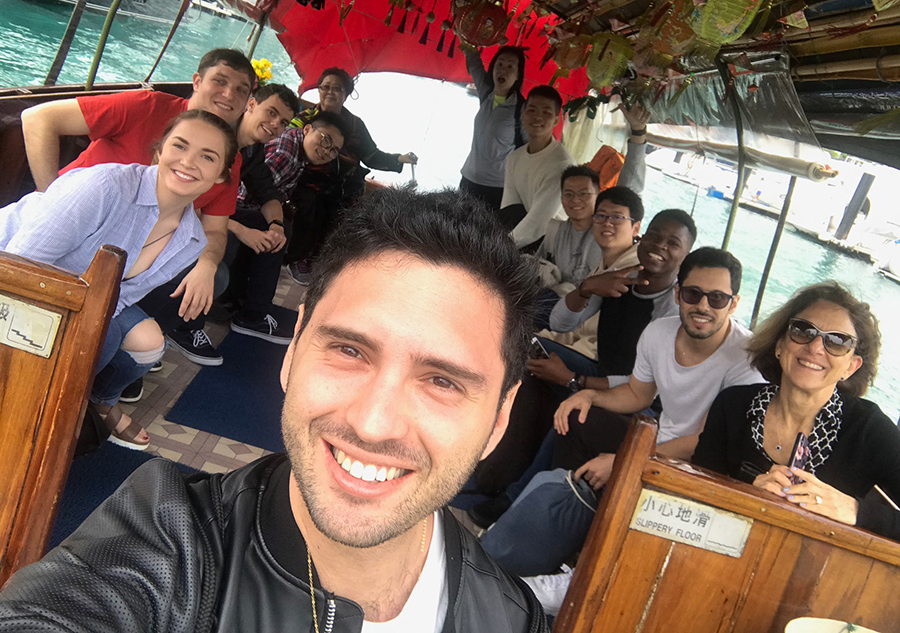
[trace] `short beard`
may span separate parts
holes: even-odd
[[[322,494],[324,482],[318,482],[312,474],[316,448],[308,437],[301,437],[295,424],[291,424],[288,418],[289,412],[286,404],[282,418],[282,432],[294,478],[311,519],[317,530],[331,540],[345,546],[359,549],[374,547],[403,535],[425,518],[447,504],[460,490],[476,467],[490,437],[486,439],[480,450],[469,459],[453,461],[445,466],[445,480],[429,482],[427,490],[416,489],[395,509],[394,516],[366,526],[364,530],[355,532],[342,528],[346,523],[346,514],[352,514],[353,508],[332,508]],[[432,473],[432,462],[428,455],[422,455],[397,442],[387,442],[376,445],[369,444],[358,438],[352,430],[325,418],[314,418],[307,423],[308,429],[325,430],[353,446],[364,447],[373,454],[401,456],[406,461],[415,464],[417,473],[426,477]],[[359,499],[359,505],[364,506],[371,503]]]

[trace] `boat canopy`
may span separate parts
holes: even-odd
[[[728,158],[727,144],[737,145],[733,133],[735,116],[743,120],[749,162],[765,165],[767,157],[753,158],[754,150],[806,162],[767,166],[798,174],[824,159],[819,146],[900,168],[900,80],[900,2],[891,0],[828,0],[806,3],[786,0],[518,0],[331,0],[224,0],[249,16],[276,29],[306,87],[311,87],[325,67],[340,66],[353,73],[391,71],[457,82],[469,81],[461,48],[465,41],[480,46],[486,62],[503,42],[524,47],[528,60],[526,88],[551,81],[569,102],[584,96],[592,87],[602,100],[617,91],[652,105],[655,141],[675,140]],[[414,95],[397,95],[398,103],[413,99]],[[672,130],[673,124],[694,130]]]

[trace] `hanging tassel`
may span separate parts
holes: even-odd
[[[436,49],[438,53],[443,51],[444,42],[446,33],[451,27],[451,23],[450,20],[446,19],[441,22],[441,28],[442,32]]]
[[[408,11],[404,11],[404,13],[400,23],[397,29],[398,33],[404,34],[405,30],[406,24],[407,19]]]
[[[420,45],[427,45],[428,35],[429,33],[430,23],[427,23],[425,27],[419,40]]]
[[[414,22],[411,32],[414,35],[417,31],[421,14],[421,9],[417,8],[416,16]]]
[[[455,35],[454,35],[452,40],[451,41],[450,47],[448,53],[448,58],[453,58],[454,56],[454,51],[457,39]]]
[[[672,96],[669,100],[667,106],[670,108],[674,106],[689,87],[692,83],[693,75],[691,75],[684,80],[681,85]]]
[[[391,5],[391,7],[387,16],[384,21],[385,26],[390,26],[391,24],[393,14],[395,6]]]

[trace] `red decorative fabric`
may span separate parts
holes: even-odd
[[[339,23],[340,0],[326,0],[324,9],[319,10],[288,0],[282,0],[269,18],[273,27],[282,31],[278,36],[304,80],[304,90],[314,86],[322,70],[332,66],[342,67],[353,75],[363,72],[396,72],[456,82],[470,82],[457,37],[456,51],[452,59],[447,55],[453,31],[447,33],[443,53],[436,50],[441,34],[441,21],[450,18],[450,0],[437,0],[434,10],[437,19],[431,24],[427,45],[419,44],[420,35],[409,32],[398,33],[397,29],[404,12],[403,5],[395,8],[390,27],[383,22],[392,8],[388,0],[355,0],[343,24]],[[550,21],[555,25],[556,17],[545,17],[538,20],[531,19],[523,24],[513,20],[506,31],[509,41],[525,47],[527,56],[525,92],[535,85],[549,82],[557,66],[550,60],[540,71],[538,67],[547,47],[547,38],[542,28]],[[581,96],[586,92],[588,81],[584,69],[579,68],[557,82],[556,87],[566,100]],[[486,65],[496,50],[496,46],[482,50]],[[419,0],[422,11],[427,14],[433,4],[427,0]],[[415,95],[397,95],[400,100],[409,99],[411,106],[415,104]],[[520,14],[529,9],[529,2],[519,2]]]

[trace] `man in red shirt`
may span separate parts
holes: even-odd
[[[155,91],[133,91],[109,95],[87,96],[45,103],[22,111],[22,123],[28,161],[38,190],[43,191],[61,172],[108,162],[150,164],[154,155],[153,146],[171,119],[186,110],[198,108],[208,111],[234,125],[245,111],[256,77],[252,64],[241,52],[228,49],[214,49],[204,55],[193,78],[193,94],[188,100]],[[208,243],[195,266],[184,276],[172,296],[183,296],[178,315],[188,322],[209,310],[213,300],[215,271],[225,251],[228,217],[234,213],[240,179],[241,159],[238,155],[232,171],[231,184],[218,184],[194,203],[200,212]],[[92,142],[77,159],[59,171],[59,137],[88,134]]]

